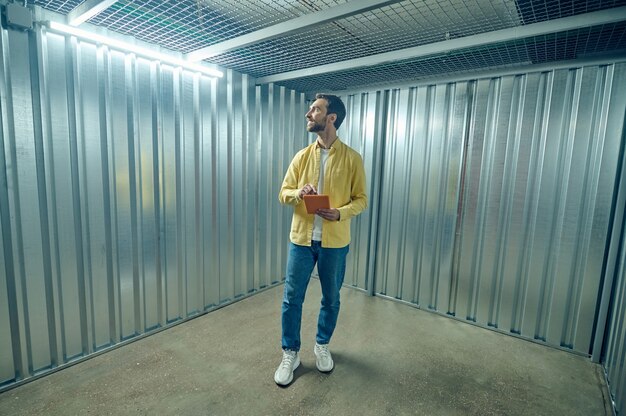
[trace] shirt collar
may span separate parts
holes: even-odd
[[[337,147],[339,145],[340,141],[340,139],[338,135],[337,138],[333,141],[332,145],[328,148],[325,150],[330,150]],[[324,149],[320,144],[318,140],[316,139],[315,141],[315,145],[317,148]]]

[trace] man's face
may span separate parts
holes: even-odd
[[[310,107],[309,111],[306,113],[307,125],[307,130],[310,132],[321,132],[325,130],[328,123],[327,107],[327,103],[325,99],[316,99]]]

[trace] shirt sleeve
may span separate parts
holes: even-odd
[[[300,158],[300,152],[291,162],[286,173],[279,192],[279,200],[281,204],[297,206],[302,200],[299,196],[299,192],[300,190],[298,186],[299,171],[298,167]]]
[[[357,215],[366,209],[368,202],[368,198],[366,192],[366,180],[363,162],[361,156],[355,152],[351,180],[351,201],[342,207],[338,208],[340,215],[339,221],[345,221]]]

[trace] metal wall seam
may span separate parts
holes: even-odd
[[[514,192],[508,191],[514,188],[514,183],[517,173],[521,142],[521,135],[526,86],[526,76],[513,77],[512,93],[508,128],[506,134],[506,143],[504,153],[504,172],[502,182],[497,228],[498,232],[496,245],[498,249],[497,259],[494,263],[491,273],[494,279],[491,295],[492,300],[490,304],[487,321],[490,326],[505,325],[501,322],[506,321],[506,327],[511,327],[510,314],[505,313],[507,319],[502,319],[502,311],[503,293],[506,289],[507,283],[504,279],[506,272],[505,262],[506,250],[510,243],[511,231],[511,218],[513,214],[514,200]]]
[[[43,67],[41,33],[28,36],[30,60],[39,63],[31,68],[30,79],[32,99],[35,159],[36,167],[36,176],[42,246],[43,278],[45,298],[45,312],[47,319],[49,358],[49,367],[57,366],[60,360],[60,356],[63,352],[57,336],[59,322],[58,317],[63,312],[56,306],[60,304],[58,289],[53,286],[53,264],[52,253],[56,251],[57,244],[50,238],[51,225],[50,204],[49,195],[53,201],[56,190],[55,184],[51,181],[47,181],[51,173],[48,169],[45,162],[44,150],[47,140],[45,127],[48,123],[47,110],[47,95],[41,91],[46,89],[40,83],[45,80],[40,76],[44,74]]]
[[[536,93],[526,102],[535,107],[528,108],[526,118],[532,117],[528,122],[533,124],[530,133],[530,149],[528,149],[528,171],[527,180],[523,190],[525,196],[521,216],[521,221],[525,226],[520,238],[521,249],[515,267],[516,272],[519,276],[515,284],[511,315],[511,332],[515,334],[521,334],[525,316],[531,265],[532,246],[535,236],[537,213],[539,209],[539,194],[541,187],[541,182],[547,135],[546,129],[548,114],[546,109],[550,104],[550,92],[553,77],[552,73],[530,74],[526,85],[533,84],[537,85]],[[533,97],[536,104],[531,104]],[[530,94],[532,89],[527,90]]]
[[[375,288],[376,252],[378,244],[379,228],[379,210],[382,202],[381,183],[385,147],[382,139],[386,128],[386,120],[388,97],[388,91],[368,94],[367,128],[366,139],[367,144],[364,149],[370,180],[370,197],[369,208],[366,212],[367,221],[363,220],[366,230],[363,234],[367,236],[366,253],[367,263],[365,271],[364,287],[370,295],[374,294]]]
[[[347,113],[344,123],[338,132],[340,138],[360,153],[362,157],[365,169],[368,189],[368,208],[353,220],[350,253],[347,260],[345,284],[366,291],[372,295],[374,291],[374,280],[376,256],[374,255],[378,233],[378,210],[380,206],[380,185],[382,168],[383,132],[385,124],[385,109],[387,92],[381,91],[341,97],[346,105]]]
[[[466,175],[467,171],[468,155],[470,147],[470,138],[472,126],[472,112],[474,105],[474,101],[476,82],[472,81],[467,83],[465,90],[467,99],[457,107],[460,111],[458,118],[461,124],[460,130],[458,134],[460,138],[460,150],[459,159],[457,163],[458,171],[457,180],[455,185],[458,189],[457,204],[453,227],[454,236],[452,239],[450,273],[450,292],[448,296],[448,300],[446,314],[453,316],[457,316],[456,308],[458,296],[458,288],[460,268],[461,238],[461,234],[458,230],[462,229],[465,219],[465,213],[468,211],[463,208],[467,202],[466,187]]]
[[[11,218],[11,200],[12,196],[9,190],[14,188],[14,176],[9,168],[13,166],[14,162],[11,137],[14,137],[13,106],[10,69],[9,42],[7,30],[0,30],[0,93],[2,97],[2,102],[0,118],[0,133],[2,140],[2,146],[0,146],[0,225],[2,233],[3,263],[5,267],[1,270],[3,297],[6,302],[0,302],[6,306],[6,314],[0,314],[8,319],[0,321],[0,330],[4,336],[6,351],[11,351],[6,358],[7,362],[3,367],[5,371],[0,378],[0,386],[15,382],[28,376],[25,367],[26,363],[22,355],[23,343],[20,335],[24,332],[20,329],[18,290],[16,276],[14,240]]]
[[[50,366],[49,352],[44,349],[48,344],[47,313],[39,308],[45,304],[43,283],[43,265],[41,241],[41,231],[37,226],[40,216],[35,172],[34,166],[36,159],[35,155],[32,99],[30,81],[30,71],[18,71],[16,67],[28,65],[30,56],[28,34],[11,32],[7,35],[12,46],[8,47],[11,79],[11,98],[15,109],[20,108],[11,115],[13,131],[7,138],[10,145],[10,169],[12,176],[9,199],[13,204],[14,221],[12,225],[16,248],[15,252],[17,267],[15,271],[18,305],[17,313],[20,318],[20,335],[22,339],[22,352],[24,359],[24,376],[29,376]],[[40,276],[42,279],[29,279],[29,276]],[[36,316],[44,319],[30,320]]]
[[[569,301],[564,312],[566,317],[563,324],[561,345],[570,348],[577,345],[591,344],[593,320],[589,317],[580,316],[581,305],[583,297],[586,292],[585,283],[589,282],[584,277],[588,262],[592,236],[593,224],[598,196],[600,171],[602,164],[602,154],[605,142],[608,97],[605,93],[605,85],[608,79],[613,77],[612,71],[607,71],[606,66],[595,69],[583,69],[583,73],[591,72],[590,76],[595,78],[594,93],[585,100],[592,100],[585,129],[585,137],[589,137],[584,158],[584,168],[576,170],[582,171],[580,201],[580,212],[576,230],[577,237],[573,251],[574,264],[567,294]],[[596,291],[602,286],[598,285]],[[587,318],[587,322],[582,321]]]
[[[626,411],[626,373],[625,369],[626,355],[626,342],[625,338],[626,330],[626,311],[625,305],[626,299],[626,223],[622,228],[621,245],[621,249],[617,266],[613,303],[611,314],[610,321],[605,338],[605,344],[603,362],[609,384],[609,388],[614,402],[619,414]]]
[[[65,84],[67,92],[68,113],[67,117],[69,137],[70,171],[71,182],[72,216],[74,220],[74,233],[73,250],[76,257],[76,268],[72,269],[76,275],[75,279],[77,303],[77,313],[79,321],[79,328],[74,328],[75,332],[70,336],[63,336],[64,361],[83,356],[89,353],[89,315],[87,305],[87,281],[84,277],[85,267],[85,260],[83,247],[84,217],[81,207],[80,190],[81,186],[80,179],[80,166],[81,150],[79,144],[79,132],[82,127],[77,106],[80,108],[80,88],[77,82],[78,66],[73,54],[60,51],[61,55],[65,57]],[[59,273],[73,275],[66,269],[61,269],[60,251],[57,255]],[[69,345],[78,342],[77,337],[80,341],[80,345],[74,345],[74,351]],[[63,39],[59,41],[69,44],[69,40]],[[64,314],[71,316],[71,312],[64,310]],[[52,110],[52,103],[48,100],[48,105]],[[50,131],[52,131],[52,123],[49,124]],[[66,305],[62,300],[59,305]],[[72,50],[71,46],[65,50]],[[61,333],[65,334],[64,328]],[[68,291],[70,297],[72,292]]]
[[[609,384],[609,388],[615,408],[619,414],[626,413],[626,337],[626,230],[626,189],[624,185],[626,181],[626,118],[621,122],[621,126],[620,170],[614,179],[617,191],[614,196],[614,204],[611,214],[612,228],[610,232],[611,240],[607,245],[606,272],[604,287],[602,293],[595,338],[592,350],[592,359],[596,362],[600,361],[604,367]],[[603,111],[610,113],[626,114],[624,109],[626,98],[618,88],[610,88],[611,83],[607,81],[606,95],[610,94],[612,98],[611,102],[618,101],[622,105],[613,105]],[[608,71],[615,71],[614,81],[621,79],[625,76],[626,68],[622,66],[612,66]],[[606,122],[610,122],[613,118],[609,116]]]
[[[621,150],[622,155],[621,164],[621,175],[616,175],[615,179],[617,191],[614,196],[614,200],[610,215],[611,219],[611,227],[610,231],[611,239],[607,246],[607,253],[605,265],[604,264],[605,277],[601,294],[597,323],[595,325],[594,343],[591,347],[593,361],[597,363],[601,361],[603,351],[602,346],[606,337],[607,325],[607,318],[609,311],[609,307],[613,295],[612,291],[615,283],[617,274],[612,274],[610,270],[616,270],[616,263],[618,262],[620,237],[622,234],[621,227],[623,223],[626,204],[626,195],[623,184],[626,183],[626,162],[624,159],[624,154],[626,146],[626,140],[624,136],[626,129],[622,127]],[[606,82],[606,95],[614,97],[611,101],[610,97],[606,104],[619,100],[625,101],[623,94],[617,93],[618,88],[613,88],[613,82]],[[619,105],[614,105],[602,109],[607,112],[619,110]],[[624,70],[624,67],[619,67],[611,66],[611,72]],[[612,77],[619,79],[619,75],[616,74]]]

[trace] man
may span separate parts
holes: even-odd
[[[363,163],[360,155],[337,138],[337,131],[346,116],[346,108],[338,96],[318,94],[306,115],[308,131],[317,134],[317,140],[296,154],[287,171],[279,193],[280,203],[294,206],[291,228],[289,249],[282,307],[282,341],[283,357],[274,377],[276,384],[287,385],[293,380],[293,373],[300,363],[300,334],[302,306],[312,270],[317,265],[322,295],[314,353],[318,370],[322,372],[332,371],[334,364],[328,345],[336,325],[340,305],[339,292],[343,282],[350,238],[350,219],[364,210],[367,206],[366,183]],[[328,194],[331,208],[317,210],[315,215],[307,213],[303,197],[316,194]]]

